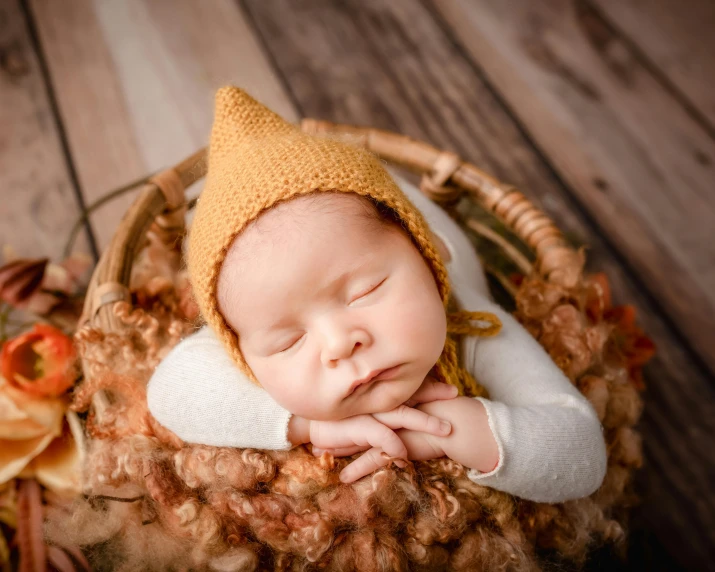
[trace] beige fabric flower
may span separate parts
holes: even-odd
[[[35,398],[13,387],[0,377],[0,483],[4,483],[16,477],[25,478],[35,478],[43,485],[60,493],[79,492],[80,456],[72,428],[65,417],[66,406],[63,400],[55,398]]]

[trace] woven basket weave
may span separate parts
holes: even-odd
[[[562,233],[546,214],[537,208],[517,189],[501,183],[471,164],[464,162],[454,153],[441,151],[425,143],[392,133],[307,119],[300,125],[305,132],[328,134],[353,144],[364,146],[386,161],[422,175],[420,189],[433,200],[449,208],[465,197],[495,217],[533,252],[535,260],[533,266],[522,257],[521,267],[550,284],[566,289],[578,288],[582,279],[583,256],[569,244]],[[120,331],[127,326],[113,309],[117,303],[131,303],[130,282],[133,264],[149,230],[175,249],[185,235],[185,215],[192,204],[186,198],[185,190],[206,174],[206,150],[201,150],[174,167],[155,175],[144,184],[137,198],[126,214],[91,278],[80,326],[94,328],[108,333]],[[290,550],[270,546],[276,555],[271,561],[274,568],[293,569],[297,561],[302,562],[300,569],[311,569],[311,563],[320,568],[332,569],[329,551],[317,558],[297,554],[283,558]],[[505,548],[506,562],[503,569],[526,570],[539,568],[530,550],[518,557],[511,553],[513,562],[509,562],[509,548]],[[93,414],[98,421],[112,402],[112,396],[102,391],[97,391],[92,398]],[[471,569],[468,564],[455,565],[451,560],[449,566],[444,562],[431,568],[425,564],[418,569]],[[600,538],[617,538],[623,534],[601,530]],[[478,542],[474,547],[474,569],[479,569]],[[197,569],[218,569],[208,561],[197,564]],[[568,507],[557,515],[554,511],[554,522],[568,513]],[[545,549],[558,547],[558,543],[543,542]],[[620,500],[612,497],[606,504],[614,507]],[[631,418],[622,423],[629,428],[635,420]],[[538,544],[538,539],[530,538],[531,544]],[[635,463],[626,470],[629,475]]]
[[[425,143],[389,132],[307,119],[300,126],[307,133],[328,133],[339,136],[347,142],[366,147],[386,161],[422,174],[420,188],[429,197],[439,203],[451,202],[465,192],[479,205],[498,219],[535,252],[537,272],[550,282],[568,287],[573,287],[582,266],[581,258],[565,239],[561,232],[545,213],[537,208],[520,192],[512,186],[502,184],[476,167],[463,161],[454,153],[441,151]],[[185,189],[206,175],[206,150],[201,150],[172,168],[151,178],[126,214],[92,276],[80,325],[89,322],[107,331],[119,327],[111,310],[111,304],[120,300],[130,301],[128,288],[132,265],[143,238],[152,224],[156,223],[164,240],[171,243],[184,235]]]

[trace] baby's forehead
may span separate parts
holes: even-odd
[[[240,233],[229,248],[220,272],[218,283],[219,304],[226,310],[232,306],[231,298],[241,289],[258,296],[275,295],[274,288],[283,282],[290,284],[310,279],[324,271],[332,271],[347,267],[364,257],[375,258],[385,252],[386,242],[394,233],[376,232],[375,226],[385,227],[372,203],[358,195],[323,192],[316,197],[310,195],[282,203],[267,211]]]
[[[315,192],[300,196],[288,201],[282,201],[264,213],[253,223],[257,225],[278,224],[287,220],[299,220],[306,217],[343,219],[358,216],[366,216],[375,212],[375,208],[369,199],[356,194],[346,192]]]
[[[299,233],[310,232],[314,233],[336,231],[348,224],[360,223],[363,229],[366,222],[379,223],[379,216],[374,205],[369,200],[354,193],[336,192],[316,192],[303,195],[288,201],[281,202],[263,213],[243,230],[234,241],[229,250],[229,256],[244,255],[248,252],[255,252],[257,248],[264,244],[277,245],[289,241]]]

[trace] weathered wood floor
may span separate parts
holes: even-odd
[[[20,255],[60,255],[64,240],[81,208],[110,189],[178,161],[207,143],[215,88],[227,83],[240,85],[290,120],[308,116],[395,130],[451,150],[524,191],[568,233],[589,246],[589,269],[606,271],[614,286],[616,303],[634,302],[642,325],[658,345],[659,355],[647,368],[646,410],[641,425],[647,462],[637,481],[644,502],[634,513],[628,564],[618,564],[607,554],[594,556],[591,569],[715,570],[715,96],[715,4],[710,0],[333,0],[125,0],[0,0],[0,244],[12,244]],[[132,197],[128,196],[96,212],[78,246],[96,255],[107,243]]]

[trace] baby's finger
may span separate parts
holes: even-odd
[[[373,414],[373,417],[383,424],[393,429],[398,429],[403,428],[427,433],[438,436],[445,436],[451,434],[451,424],[447,421],[438,418],[423,411],[409,407],[405,405],[401,405],[394,409],[386,412]]]
[[[354,428],[359,431],[353,436],[355,444],[368,444],[375,448],[381,448],[388,455],[392,457],[400,457],[405,458],[407,454],[407,450],[402,442],[395,432],[386,424],[381,423],[373,416],[366,416],[365,422]],[[404,409],[411,409],[406,407]]]
[[[383,455],[381,448],[372,448],[364,454],[344,468],[340,474],[340,480],[344,483],[350,483],[355,481],[383,466],[387,465],[390,461],[387,455]]]
[[[353,447],[347,447],[327,449],[322,449],[317,447],[313,447],[312,451],[315,456],[319,456],[326,451],[335,457],[339,457],[350,456],[354,454],[359,452],[364,451],[370,448],[369,446],[361,446],[357,445]]]
[[[433,401],[453,399],[458,396],[458,391],[456,387],[442,382],[437,381],[428,376],[417,391],[411,397],[407,404],[410,406],[420,403],[425,403]]]
[[[357,446],[370,447],[379,447],[392,457],[406,457],[406,450],[402,442],[393,430],[381,423],[371,415],[364,414],[334,422],[323,422],[315,424],[315,429],[311,428],[310,438],[313,445],[323,449],[336,449]]]

